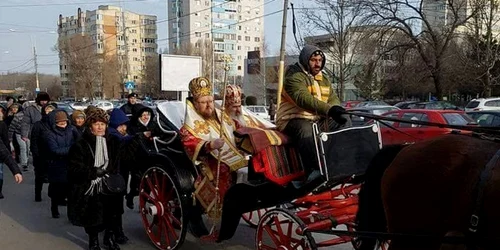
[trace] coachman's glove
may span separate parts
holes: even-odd
[[[96,172],[97,177],[102,177],[106,175],[107,173],[108,172],[104,169],[102,168],[98,168],[97,167]]]
[[[330,117],[336,122],[341,125],[345,124],[347,121],[347,119],[341,116],[347,111],[342,107],[337,105],[333,105],[328,111],[328,116]]]

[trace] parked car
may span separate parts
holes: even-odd
[[[268,120],[270,120],[270,117],[268,113],[267,108],[266,106],[252,105],[244,107],[248,109],[248,110],[255,114],[259,117]]]
[[[374,106],[390,106],[390,105],[383,101],[364,101],[359,103],[354,107],[359,108],[357,107]]]
[[[472,111],[493,110],[500,110],[500,97],[495,97],[491,98],[484,98],[474,99],[469,102],[465,108],[465,111]]]
[[[349,111],[356,112],[364,112],[377,115],[381,115],[387,112],[396,110],[400,110],[399,108],[392,106],[365,106],[367,107],[355,108],[349,109]],[[351,116],[352,125],[355,126],[359,126],[364,124],[370,119],[365,119],[364,117],[356,116]]]
[[[451,133],[453,129],[445,128],[441,128],[430,126],[425,126],[407,123],[393,122],[384,121],[388,124],[405,133],[402,133],[391,128],[387,127],[382,124],[381,130],[383,145],[402,144],[411,143],[445,134]],[[405,109],[388,112],[382,116],[409,120],[422,121],[426,121],[444,124],[455,125],[468,125],[474,123],[474,120],[462,111],[456,110],[442,110]],[[462,133],[469,133],[465,131]]]
[[[462,108],[447,102],[443,101],[431,101],[429,102],[420,102],[412,104],[409,104],[408,107],[410,109],[421,109],[440,110],[465,110]]]
[[[72,114],[74,110],[68,103],[64,102],[56,102],[58,108],[61,109],[65,110],[69,116],[70,115]]]
[[[89,103],[83,102],[75,102],[70,104],[71,108],[73,108],[75,110],[84,110],[88,107]]]
[[[468,115],[480,126],[496,127],[500,127],[500,111],[493,111],[489,110],[491,111],[475,111],[467,112],[467,116]]]
[[[419,103],[419,101],[401,101],[403,102],[399,102],[394,105],[394,106],[399,108],[400,109],[410,109],[412,105],[417,104],[415,103]]]
[[[93,105],[106,111],[113,109],[114,106],[112,102],[108,101],[107,101],[99,100],[101,101],[97,101],[90,103]]]
[[[362,101],[353,100],[349,100],[351,101],[345,101],[341,103],[341,106],[347,109],[353,108]]]

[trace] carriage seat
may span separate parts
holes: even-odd
[[[263,174],[267,180],[283,186],[304,175],[304,171],[298,154],[291,145],[290,140],[286,135],[275,130],[246,127],[242,127],[234,132],[237,142],[237,147],[241,150],[252,155],[250,164],[256,174]]]

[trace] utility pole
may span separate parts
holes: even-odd
[[[282,23],[281,47],[280,50],[280,58],[278,76],[279,77],[278,81],[277,102],[277,110],[279,109],[281,100],[281,94],[283,86],[284,74],[284,63],[285,55],[286,35],[287,13],[288,0],[284,0],[283,16]]]
[[[40,90],[39,81],[38,70],[37,57],[36,50],[36,46],[33,46],[34,60],[35,73],[36,83],[36,88],[35,90],[37,94]]]

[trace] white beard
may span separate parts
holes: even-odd
[[[235,115],[234,113],[229,116],[234,120],[235,120],[240,123],[241,126],[246,126],[246,123],[242,114],[238,115]]]

